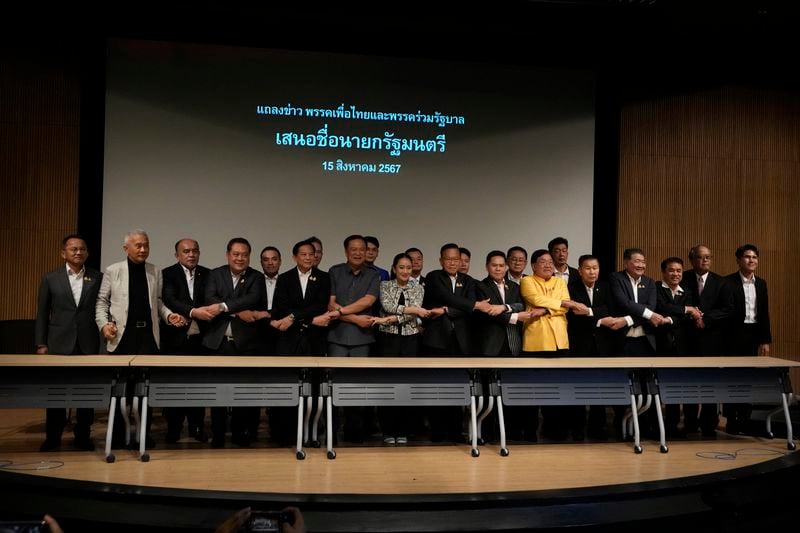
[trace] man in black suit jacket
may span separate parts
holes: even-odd
[[[569,288],[572,284],[580,282],[580,276],[578,270],[568,265],[569,252],[568,248],[569,244],[567,239],[563,237],[557,237],[548,242],[548,250],[553,260],[555,269],[554,276],[563,279]]]
[[[729,325],[727,338],[729,342],[728,351],[729,355],[747,355],[770,356],[771,335],[767,283],[761,278],[754,275],[758,265],[759,251],[755,245],[746,244],[737,248],[735,253],[738,266],[738,271],[725,277],[733,296],[733,309]],[[723,412],[727,419],[726,431],[733,434],[750,432],[749,425],[752,408],[751,404],[725,404]]]
[[[525,276],[524,271],[526,269],[528,260],[528,254],[524,247],[518,246],[511,246],[506,253],[506,262],[508,267],[506,275],[506,280],[513,282],[519,286],[523,277]]]
[[[683,356],[688,354],[687,333],[692,321],[702,318],[699,310],[691,304],[694,296],[680,285],[683,278],[683,262],[681,258],[671,257],[661,261],[662,281],[657,290],[657,310],[669,322],[659,327],[656,334],[656,351],[658,355],[671,356]],[[666,408],[665,426],[667,434],[672,437],[683,436],[689,431],[695,431],[697,427],[684,426],[684,430],[679,432],[678,427],[680,419],[680,404],[669,404]]]
[[[610,290],[608,284],[599,280],[600,269],[599,260],[594,255],[584,255],[579,258],[578,278],[572,281],[569,287],[570,296],[572,300],[583,304],[591,310],[587,315],[577,314],[570,310],[567,315],[568,322],[569,352],[572,356],[591,356],[610,355],[613,350],[613,330],[619,330],[627,325],[624,318],[616,318],[612,316]],[[595,440],[607,440],[607,419],[605,406],[591,405],[589,411],[587,430],[588,436]],[[577,427],[577,418],[571,425],[574,434]]]
[[[275,290],[271,326],[280,332],[278,339],[278,354],[283,355],[311,355],[324,356],[326,352],[326,329],[321,320],[314,323],[315,318],[326,313],[330,296],[330,280],[328,274],[313,266],[314,258],[314,247],[310,241],[302,241],[295,244],[292,251],[297,267],[280,275]]]
[[[415,247],[410,247],[404,253],[411,258],[412,264],[412,273],[409,281],[418,283],[424,287],[425,285],[425,276],[422,275],[422,271],[424,264],[424,259],[422,251]]]
[[[617,335],[617,347],[614,351],[624,355],[639,356],[651,355],[655,352],[656,346],[654,331],[656,327],[669,322],[656,312],[657,294],[655,281],[644,275],[646,268],[646,260],[643,250],[636,248],[625,249],[623,256],[624,270],[611,273],[609,281],[612,297],[612,304],[616,314],[621,315],[626,322],[626,326],[620,329]],[[655,430],[655,417],[648,417],[647,420],[641,420],[644,432],[652,434]],[[619,406],[614,406],[615,415],[614,428],[618,432],[625,409]]]
[[[36,354],[97,354],[99,350],[99,331],[95,322],[95,305],[103,273],[84,265],[88,255],[86,242],[78,235],[68,235],[61,242],[61,256],[66,265],[45,275],[40,285],[35,330]],[[50,408],[46,410],[46,438],[39,451],[50,451],[59,447],[66,422],[66,409]],[[94,445],[90,438],[94,412],[92,408],[78,408],[74,444],[77,449],[94,450]]]
[[[536,314],[543,314],[544,310],[525,311],[525,305],[521,297],[519,285],[506,279],[507,268],[505,253],[496,250],[488,253],[486,259],[486,268],[489,275],[477,284],[478,300],[488,300],[491,305],[504,306],[506,311],[493,316],[486,314],[480,316],[480,325],[479,350],[482,355],[491,356],[519,356],[522,346],[522,324]],[[538,411],[529,407],[509,407],[505,408],[505,424],[510,440],[521,440],[526,432],[535,435],[536,429],[534,425],[538,426]],[[493,426],[497,423],[494,410],[486,422],[486,440],[490,440],[496,432]]]
[[[205,302],[205,285],[210,272],[208,268],[199,265],[200,250],[198,242],[192,239],[182,239],[175,244],[175,256],[178,262],[162,270],[163,298],[165,305],[184,318],[185,326],[177,327],[161,325],[162,351],[167,354],[199,355],[204,352],[201,341],[208,322],[192,318],[193,310]],[[184,418],[188,420],[189,434],[199,442],[207,441],[204,428],[205,407],[177,408],[168,408],[165,415],[168,423],[166,441],[173,443],[179,440]]]
[[[613,350],[613,340],[610,330],[618,330],[628,325],[623,318],[612,317],[611,294],[609,286],[606,282],[599,280],[600,265],[598,259],[592,255],[583,255],[579,259],[578,279],[569,287],[570,298],[587,306],[592,311],[587,315],[576,314],[570,310],[567,315],[570,355],[581,356],[609,355]]]
[[[258,346],[258,328],[253,311],[260,311],[266,297],[263,276],[249,266],[251,250],[249,242],[243,238],[234,238],[228,242],[226,256],[229,263],[210,271],[205,292],[206,305],[193,311],[192,316],[210,322],[204,335],[202,344],[207,349],[222,355],[241,355],[254,354]],[[233,443],[247,446],[256,436],[260,409],[256,407],[233,408],[231,426]],[[212,408],[212,447],[222,447],[224,442],[227,408]]]
[[[426,279],[423,307],[433,312],[426,321],[422,339],[422,353],[435,356],[474,355],[476,351],[473,336],[472,319],[473,310],[496,315],[505,311],[505,306],[492,306],[487,299],[477,300],[477,288],[475,280],[469,276],[458,271],[461,261],[461,253],[457,244],[449,243],[442,246],[440,252],[440,262],[442,269],[429,273]],[[430,408],[431,435],[432,441],[441,441],[446,438],[453,441],[460,440],[461,430],[461,419],[455,408]]]
[[[619,339],[619,350],[625,355],[636,355],[640,356],[653,354],[656,348],[654,332],[654,328],[668,322],[656,311],[657,299],[656,283],[652,279],[644,275],[646,268],[646,260],[643,250],[636,248],[625,249],[623,256],[624,271],[611,273],[609,281],[615,313],[622,315],[626,321],[627,327],[620,329],[622,335]]]
[[[505,258],[505,254],[501,251],[491,251],[486,257],[486,267],[489,275],[478,284],[478,300],[487,300],[492,305],[499,305],[507,308],[501,313],[493,316],[488,314],[482,315],[482,324],[480,340],[480,354],[490,356],[515,356],[520,354],[522,345],[521,325],[532,317],[532,313],[544,310],[538,310],[531,312],[524,311],[525,305],[520,294],[520,290],[517,284],[508,282],[505,276],[507,268]]]
[[[326,313],[331,294],[330,279],[327,273],[313,266],[315,249],[311,241],[306,240],[297,243],[293,246],[292,253],[297,267],[287,271],[279,275],[274,294],[272,313],[271,326],[277,334],[277,354],[282,355],[322,356],[326,355],[327,335],[326,319],[320,318]],[[296,408],[271,407],[269,411],[270,431],[271,438],[280,445],[288,445],[294,440],[296,425]]]
[[[446,356],[463,355],[472,355],[476,353],[474,346],[470,320],[474,311],[497,314],[502,313],[504,308],[500,306],[494,307],[485,299],[476,301],[477,289],[475,280],[469,276],[458,271],[461,261],[461,257],[458,245],[449,243],[442,246],[440,253],[440,261],[442,269],[429,273],[426,279],[425,293],[423,307],[427,309],[442,309],[443,313],[436,313],[426,320],[422,341],[424,352],[428,355]]]
[[[260,311],[255,315],[258,322],[260,341],[259,350],[259,354],[264,355],[275,355],[277,352],[277,347],[278,331],[270,325],[274,303],[274,296],[282,260],[281,254],[278,248],[274,246],[265,246],[260,253],[260,262],[264,278],[266,299],[264,303],[264,310]]]
[[[689,258],[694,269],[684,272],[682,286],[690,292],[693,298],[692,305],[699,309],[701,317],[693,321],[693,327],[689,328],[687,344],[690,355],[705,356],[720,356],[726,353],[725,338],[727,324],[733,309],[733,297],[729,287],[723,277],[711,271],[713,253],[706,245],[696,245],[689,250]],[[719,423],[717,403],[703,403],[698,420],[698,408],[696,404],[683,404],[685,426],[689,432],[699,427],[704,437],[716,438],[716,429]]]

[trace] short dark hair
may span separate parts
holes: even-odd
[[[321,248],[322,246],[322,241],[317,237],[312,235],[312,236],[304,240],[312,243],[312,247],[314,242],[320,245]]]
[[[591,254],[585,254],[580,256],[578,260],[578,264],[579,268],[582,267],[583,263],[586,261],[594,260],[599,262],[599,259],[595,256]]]
[[[470,258],[471,258],[471,254],[470,250],[464,247],[459,247],[459,252],[462,254],[466,255]]]
[[[416,252],[420,254],[420,255],[424,257],[424,255],[420,249],[415,247],[410,247],[412,248],[408,248],[404,253],[407,255],[410,255],[411,253]]]
[[[198,245],[198,249],[199,248],[199,244],[196,240],[191,238],[185,237],[186,238],[182,238],[175,242],[175,243],[174,247],[176,252],[178,252],[180,243],[184,241],[184,240],[191,241]]]
[[[639,254],[645,256],[645,254],[643,250],[639,248],[628,248],[624,250],[623,255],[623,260],[627,260],[631,259],[633,254]]]
[[[738,247],[735,252],[736,259],[741,259],[746,251],[753,251],[758,258],[759,252],[758,248],[754,245],[749,243]]]
[[[247,239],[241,237],[237,237],[229,240],[226,250],[228,252],[230,252],[234,244],[242,244],[246,245],[248,249],[249,254],[252,250],[251,245]]]
[[[79,239],[85,242],[86,244],[86,241],[82,235],[75,233],[67,235],[62,239],[61,244],[61,248],[63,249],[65,248],[68,241],[72,239]],[[176,246],[176,251],[177,249],[177,244]]]
[[[555,246],[562,244],[569,247],[569,244],[567,239],[563,237],[559,236],[560,237],[556,237],[549,241],[547,248],[549,252],[552,252]]]
[[[313,241],[310,239],[306,239],[295,243],[292,249],[292,255],[296,257],[299,252],[299,249],[303,246],[311,246],[312,251],[316,251],[313,245]]]
[[[380,248],[380,245],[379,241],[376,237],[372,236],[365,236],[364,239],[365,243],[374,245],[378,248]]]
[[[505,263],[506,259],[506,255],[501,251],[497,250],[493,250],[488,253],[486,257],[486,266],[490,263],[492,258],[497,257],[502,257]]]
[[[528,254],[524,247],[518,246],[511,246],[513,247],[509,248],[506,254],[506,257],[511,257],[509,256],[513,253],[511,252],[519,251],[523,253],[527,260]]]
[[[361,235],[357,234],[353,234],[344,239],[343,244],[345,251],[348,247],[350,242],[354,240],[362,240],[365,244],[366,246],[366,242],[365,238]]]
[[[531,264],[535,263],[540,257],[547,254],[548,255],[550,254],[549,250],[543,249],[538,249],[531,254]]]
[[[440,257],[442,257],[445,251],[451,249],[455,249],[460,251],[460,249],[458,245],[454,243],[447,243],[440,247]]]
[[[674,257],[669,257],[663,260],[660,265],[662,273],[666,271],[668,265],[672,263],[677,263],[681,265],[682,268],[684,265],[684,261],[679,257],[672,256]]]
[[[269,251],[275,251],[280,259],[281,258],[281,254],[279,250],[274,246],[269,245],[271,246],[267,246],[262,249],[259,255],[259,259],[263,254],[264,252]]]

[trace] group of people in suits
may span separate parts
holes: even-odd
[[[576,269],[568,265],[568,241],[560,236],[530,255],[531,275],[525,275],[528,252],[521,246],[488,252],[485,263],[487,276],[479,281],[469,275],[471,252],[451,242],[440,247],[439,268],[422,277],[424,258],[418,247],[395,255],[389,272],[375,266],[380,244],[374,236],[350,235],[343,242],[345,261],[325,272],[318,267],[323,255],[322,242],[314,237],[297,242],[291,250],[296,267],[280,273],[281,257],[276,247],[266,246],[260,254],[262,273],[250,267],[251,245],[245,238],[231,238],[226,247],[226,264],[212,270],[199,265],[200,245],[195,239],[180,239],[175,245],[176,263],[161,271],[149,262],[149,237],[140,229],[124,235],[125,260],[111,265],[102,273],[85,266],[88,253],[86,242],[77,234],[63,239],[60,253],[66,265],[43,277],[36,323],[36,353],[93,354],[105,349],[112,354],[167,354],[385,356],[481,356],[708,355],[768,355],[771,342],[766,282],[753,274],[758,266],[758,248],[749,244],[736,249],[738,271],[724,278],[711,271],[712,254],[708,246],[698,245],[689,250],[692,269],[685,272],[682,258],[670,257],[661,263],[662,281],[645,277],[646,259],[642,249],[625,249],[622,269],[602,281],[596,256],[581,255]],[[429,419],[431,440],[461,440],[463,418],[452,408],[433,408],[422,414],[403,408],[381,408],[377,416],[387,444],[404,444],[415,429],[413,419]],[[581,408],[542,408],[542,435],[556,439],[606,438],[605,408]],[[261,417],[260,408],[211,408],[211,446],[224,447],[230,415],[231,442],[244,447],[256,439]],[[683,406],[684,427],[679,430],[680,410],[667,408],[667,425],[672,435],[700,430],[707,437],[714,436],[718,421],[716,405]],[[178,442],[186,419],[190,436],[200,442],[209,440],[204,428],[205,408],[166,409],[167,442]],[[513,440],[537,441],[540,413],[533,407],[506,408],[507,435]],[[269,408],[270,438],[284,446],[295,436],[295,416],[291,408]],[[59,448],[67,417],[64,409],[48,409],[43,452]],[[362,443],[371,413],[349,408],[344,413],[344,440]],[[91,450],[92,410],[78,409],[74,447]],[[749,405],[725,405],[728,432],[747,432]],[[125,444],[122,423],[113,429],[113,447]],[[486,433],[493,434],[491,418]]]

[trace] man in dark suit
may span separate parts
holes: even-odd
[[[95,321],[95,304],[103,273],[84,265],[88,255],[87,244],[81,236],[73,234],[63,238],[61,245],[61,256],[66,265],[45,275],[40,283],[35,329],[36,354],[97,354],[99,350],[99,331]],[[46,412],[46,439],[39,449],[43,452],[59,448],[66,421],[66,409],[48,408]],[[74,447],[83,450],[94,450],[94,444],[90,437],[91,426],[93,422],[94,411],[90,408],[78,408],[74,436]]]
[[[692,321],[701,318],[699,310],[691,304],[694,296],[680,284],[683,278],[683,260],[678,257],[669,257],[661,262],[662,281],[657,290],[657,312],[664,316],[667,322],[658,328],[656,334],[656,354],[666,356],[683,356],[688,354],[687,339],[687,330]],[[696,430],[696,426],[690,429],[685,425],[683,430],[679,431],[678,426],[680,419],[680,404],[668,404],[666,408],[665,424],[667,434],[671,437],[683,437],[687,432]]]
[[[623,316],[626,322],[626,327],[620,330],[623,336],[619,340],[619,349],[625,355],[652,355],[656,349],[654,328],[667,323],[662,315],[656,312],[657,298],[656,284],[652,279],[644,275],[646,268],[646,259],[643,251],[637,247],[624,250],[623,259],[624,270],[611,273],[609,281],[615,312]]]
[[[506,278],[519,286],[523,277],[525,276],[524,271],[526,269],[528,260],[528,254],[524,247],[518,246],[513,246],[506,252],[506,260],[508,268]]]
[[[488,299],[490,304],[503,306],[507,309],[499,314],[492,316],[487,314],[482,317],[479,353],[489,356],[517,356],[521,351],[522,342],[521,331],[521,325],[530,318],[534,312],[543,312],[543,310],[525,312],[525,305],[521,297],[519,287],[515,284],[507,282],[506,275],[507,268],[505,254],[501,251],[495,250],[486,255],[486,268],[489,275],[478,284],[478,299],[483,300]]]
[[[486,314],[482,315],[479,342],[479,353],[488,356],[519,356],[522,346],[521,325],[535,314],[543,314],[545,310],[539,309],[525,312],[525,305],[522,299],[518,285],[506,279],[507,268],[505,254],[496,250],[488,253],[486,259],[487,276],[477,286],[480,301],[488,299],[489,304],[506,307],[505,311],[494,316]],[[526,417],[531,409],[527,407],[506,407],[505,412],[505,421],[510,440],[519,440],[523,438],[525,422],[529,422],[529,432],[535,433],[535,428],[530,430],[533,420],[538,426],[538,420],[535,415]],[[487,425],[496,423],[496,411],[493,411]],[[497,430],[486,431],[489,441]]]
[[[468,275],[458,272],[462,260],[458,244],[449,243],[442,246],[440,250],[440,262],[442,269],[429,273],[426,279],[423,307],[434,312],[425,322],[425,328],[422,338],[422,353],[434,356],[448,356],[473,355],[477,353],[474,341],[471,321],[474,310],[495,315],[501,314],[506,308],[500,305],[492,306],[486,298],[478,300],[476,281]],[[460,440],[461,432],[460,418],[455,409],[445,408],[429,409],[432,435],[432,440],[441,441],[446,438],[453,441]]]
[[[193,319],[193,310],[205,302],[205,285],[210,272],[208,268],[199,265],[200,250],[198,242],[192,239],[182,239],[175,243],[176,264],[162,270],[163,288],[163,300],[166,306],[182,316],[186,325],[179,327],[161,326],[162,351],[167,354],[199,355],[205,352],[201,340],[208,322]],[[203,428],[206,409],[201,407],[183,408],[167,408],[166,417],[168,425],[166,441],[173,444],[179,440],[184,418],[188,421],[189,435],[199,442],[206,442],[207,438]]]
[[[314,247],[311,241],[306,240],[296,243],[293,247],[292,252],[296,267],[280,275],[276,285],[273,302],[271,325],[278,335],[277,342],[277,354],[282,355],[295,355],[322,356],[326,355],[327,335],[327,319],[323,317],[327,310],[331,292],[329,274],[314,267]],[[269,413],[271,439],[282,445],[288,445],[293,441],[296,424],[296,412],[295,408],[271,407]]]
[[[209,274],[205,292],[206,305],[192,312],[193,317],[210,321],[201,343],[206,349],[222,355],[247,355],[256,353],[258,345],[258,328],[252,312],[261,310],[266,297],[263,276],[250,266],[251,246],[245,238],[233,238],[228,242],[226,254],[228,263],[213,270]],[[231,424],[232,442],[245,447],[256,438],[260,408],[256,407],[233,408]],[[227,412],[227,408],[212,408],[212,446],[218,448],[224,446]]]
[[[569,252],[568,248],[569,244],[567,239],[563,237],[557,237],[548,242],[548,250],[553,259],[555,268],[554,275],[564,280],[568,287],[572,284],[578,282],[580,277],[578,271],[574,268],[568,265]]]
[[[568,321],[569,353],[573,356],[598,356],[611,354],[613,350],[613,330],[619,330],[627,325],[624,318],[612,316],[611,297],[609,286],[606,282],[599,280],[600,268],[599,261],[594,255],[584,255],[579,258],[578,278],[569,288],[571,299],[586,306],[591,310],[587,315],[577,314],[570,310],[567,316]],[[605,406],[591,405],[589,411],[587,432],[590,439],[603,440],[608,439],[606,430],[607,420]]]
[[[738,247],[735,253],[738,266],[738,271],[729,275],[724,279],[729,286],[733,297],[733,309],[729,325],[727,338],[729,342],[728,351],[729,355],[770,356],[771,333],[767,284],[763,279],[754,275],[759,263],[759,251],[755,245],[746,244]],[[726,431],[731,434],[746,433],[750,432],[749,425],[752,408],[751,404],[725,404],[723,412],[727,420]]]
[[[409,281],[418,283],[424,287],[425,285],[425,276],[422,275],[422,271],[424,264],[424,259],[422,251],[415,247],[411,247],[404,252],[411,258],[412,264],[412,273]]]
[[[274,303],[274,294],[276,289],[279,272],[282,262],[281,252],[274,246],[265,246],[260,253],[260,262],[264,276],[265,289],[266,299],[264,303],[264,310],[257,312],[255,317],[258,322],[260,340],[259,353],[263,355],[276,355],[278,331],[270,325]]]
[[[451,243],[441,246],[440,255],[441,270],[430,272],[426,278],[425,293],[423,307],[427,309],[441,308],[444,312],[426,320],[422,341],[424,354],[439,356],[472,355],[476,353],[470,328],[470,319],[473,311],[497,314],[504,312],[502,306],[493,308],[487,298],[478,301],[475,280],[468,275],[458,272],[461,262],[461,255],[458,245]]]
[[[696,245],[690,249],[689,256],[693,269],[684,272],[682,286],[690,292],[693,298],[692,304],[699,309],[701,316],[693,321],[693,327],[688,332],[687,346],[690,354],[700,356],[720,356],[725,354],[725,333],[733,308],[733,298],[730,288],[723,277],[711,271],[713,253],[706,245]],[[683,404],[685,428],[689,431],[695,431],[699,425],[702,435],[707,438],[715,438],[719,420],[717,403],[703,403],[698,420],[698,407],[694,404]]]
[[[617,347],[615,351],[624,355],[639,356],[654,355],[656,347],[654,331],[656,327],[669,322],[660,314],[656,312],[657,294],[655,281],[644,275],[646,268],[646,260],[643,250],[636,248],[625,249],[623,256],[624,271],[611,273],[609,281],[612,297],[612,304],[616,314],[622,315],[626,322],[626,326],[620,329],[617,338]],[[655,434],[655,417],[649,417],[645,420],[641,420],[644,433]],[[614,428],[618,432],[625,409],[620,406],[614,406],[615,415]]]

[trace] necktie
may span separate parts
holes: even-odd
[[[703,278],[702,276],[698,276],[698,296],[702,295],[702,293],[704,289],[704,283]]]

